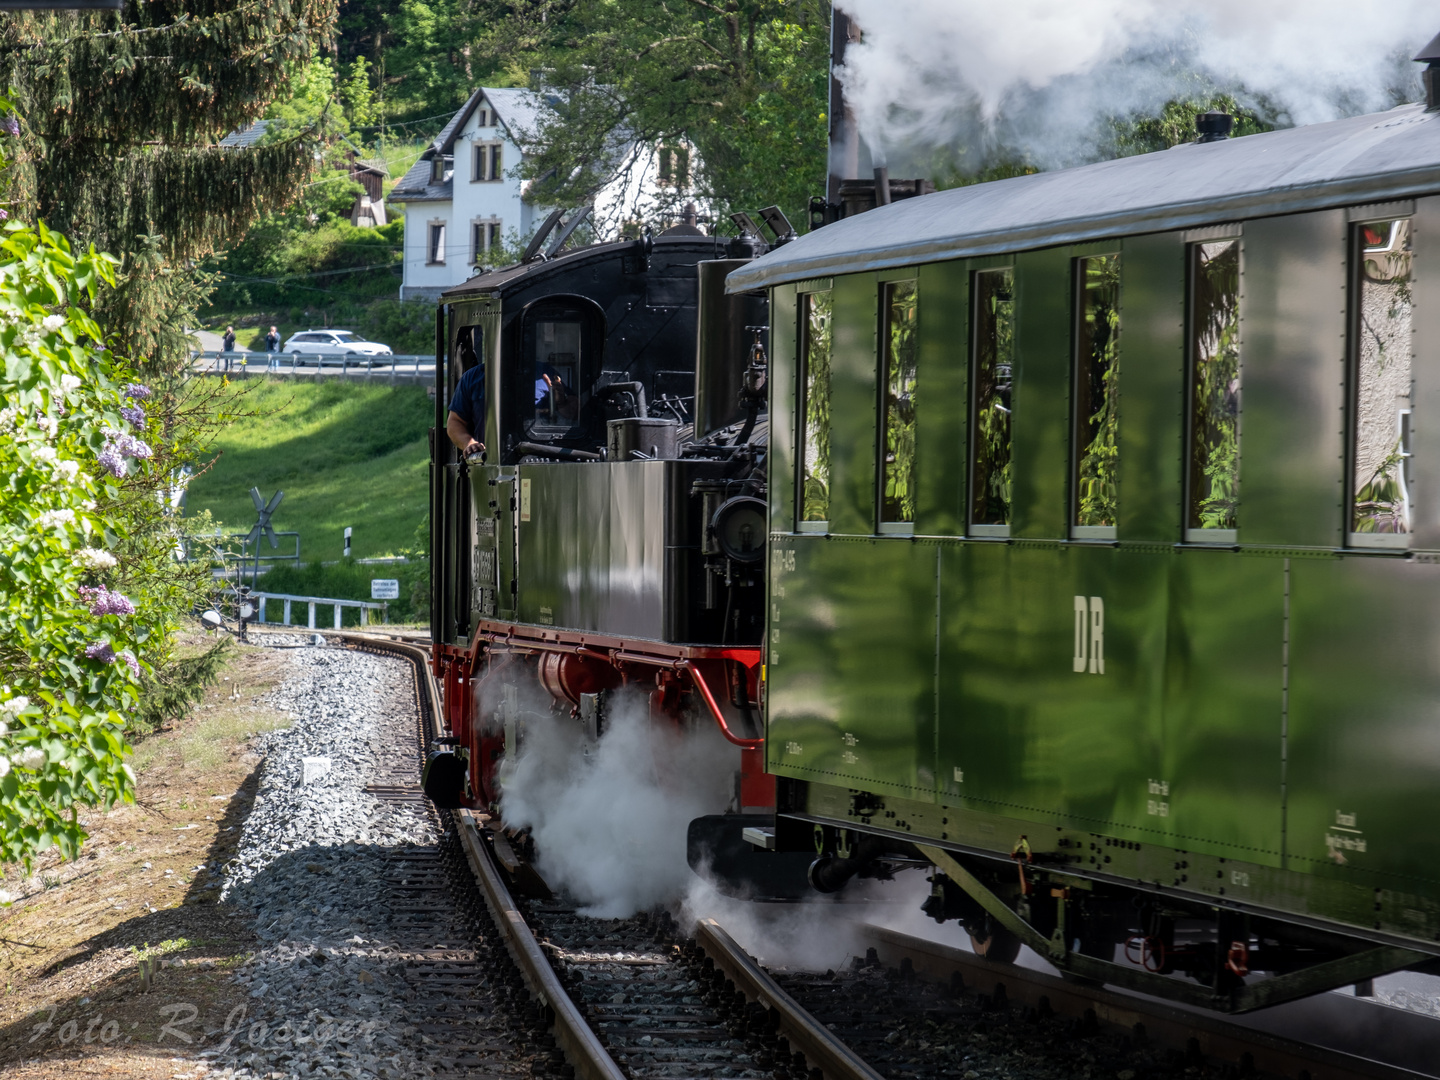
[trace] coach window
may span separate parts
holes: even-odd
[[[881,468],[880,531],[905,533],[912,530],[915,514],[915,402],[918,342],[917,333],[917,291],[914,279],[882,283],[882,318],[880,382],[883,408],[880,453]]]
[[[1189,363],[1188,488],[1185,540],[1193,542],[1236,543],[1239,470],[1241,389],[1239,297],[1241,242],[1234,239],[1190,244],[1188,251],[1191,298],[1188,329]]]
[[[831,453],[830,448],[830,384],[832,344],[832,299],[829,291],[801,294],[799,310],[801,425],[802,442],[799,458],[799,531],[825,531],[828,520]]]
[[[1120,255],[1115,254],[1077,259],[1075,265],[1077,296],[1076,301],[1073,478],[1074,503],[1071,534],[1074,539],[1110,540],[1115,538],[1117,501],[1120,311],[1119,307]]]
[[[972,443],[970,485],[970,534],[977,536],[1008,536],[1011,510],[1011,430],[1014,345],[1013,270],[1007,269],[980,271],[974,275],[972,330]]]
[[[1411,226],[1408,218],[1359,224],[1354,239],[1356,278],[1353,284],[1352,371],[1351,510],[1348,541],[1355,546],[1406,548],[1411,527],[1410,464],[1410,428],[1412,397],[1412,353]]]

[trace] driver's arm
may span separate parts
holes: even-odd
[[[464,419],[458,414],[452,411],[448,415],[446,429],[447,435],[453,444],[463,453],[476,449],[483,450],[485,446],[472,436]]]

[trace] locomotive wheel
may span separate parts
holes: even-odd
[[[987,916],[984,926],[985,936],[981,938],[972,933],[969,937],[972,949],[976,955],[998,963],[1013,963],[1017,957],[1022,943],[1019,938]]]

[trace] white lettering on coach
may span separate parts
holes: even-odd
[[[1073,671],[1079,673],[1104,674],[1105,669],[1104,654],[1104,603],[1101,597],[1074,596],[1074,644]]]

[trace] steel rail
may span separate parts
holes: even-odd
[[[551,1020],[555,1041],[580,1080],[627,1080],[625,1076],[569,996],[510,895],[472,813],[462,810],[453,812],[457,832],[492,918],[530,991]],[[415,645],[370,635],[335,633],[327,635],[361,649],[400,655],[412,661],[419,686],[422,709],[427,712],[432,736],[442,735],[438,692],[429,669],[429,652]]]
[[[715,920],[707,918],[700,921],[695,932],[696,943],[742,994],[778,1014],[779,1030],[795,1050],[803,1053],[810,1066],[819,1069],[827,1080],[885,1080],[879,1074],[826,1027],[819,1022],[772,979]]]
[[[998,987],[1010,1002],[1081,1017],[1091,1011],[1099,1024],[1135,1037],[1141,1033],[1153,1045],[1193,1053],[1241,1065],[1248,1060],[1253,1070],[1292,1077],[1306,1071],[1312,1080],[1421,1080],[1428,1075],[1231,1023],[1220,1017],[1194,1012],[1157,1000],[1118,993],[1099,986],[1079,984],[1043,972],[990,961],[969,952],[869,924],[855,924],[864,944],[874,948],[880,961],[932,982],[951,983],[957,973],[969,990],[994,996]]]

